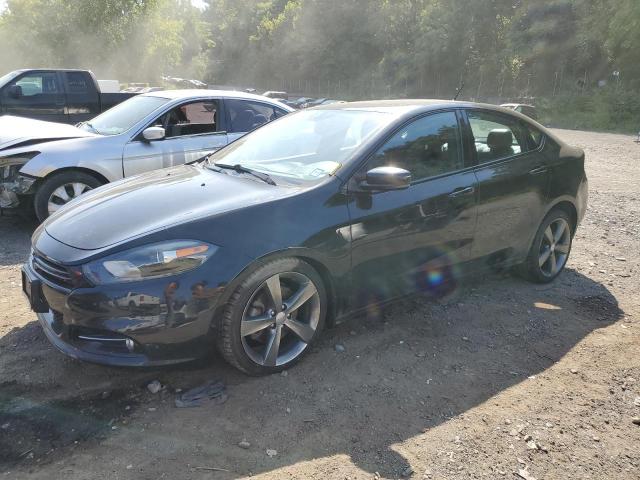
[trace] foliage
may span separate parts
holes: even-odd
[[[45,66],[92,68],[100,77],[112,76],[123,81],[159,82],[162,75],[199,78],[213,84],[284,90],[350,99],[367,97],[420,96],[451,97],[462,82],[466,84],[462,97],[492,101],[526,99],[544,104],[543,98],[556,99],[549,106],[573,99],[578,107],[589,96],[603,125],[608,115],[606,107],[617,94],[631,101],[640,89],[640,4],[639,0],[359,0],[208,0],[204,9],[195,8],[189,0],[8,0],[8,7],[0,16],[0,64],[6,69]]]

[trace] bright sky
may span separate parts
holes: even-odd
[[[191,0],[192,4],[196,7],[202,9],[204,9],[206,5],[205,0]],[[6,8],[7,0],[0,0],[0,12],[1,12]]]

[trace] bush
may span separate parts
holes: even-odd
[[[542,123],[552,127],[628,133],[638,133],[640,129],[640,94],[611,88],[588,92],[583,95],[565,95],[548,98],[538,98],[536,104],[539,111]]]

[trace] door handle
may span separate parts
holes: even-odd
[[[450,198],[456,198],[464,196],[471,195],[475,192],[475,188],[471,186],[463,188],[460,188],[455,190],[451,193],[449,195]]]
[[[539,166],[529,171],[529,174],[532,175],[538,175],[546,173],[548,170],[549,169],[545,166]]]

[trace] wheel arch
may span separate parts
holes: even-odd
[[[526,250],[523,254],[523,257],[527,255],[531,248],[535,239],[535,236],[540,225],[551,211],[555,209],[561,209],[567,213],[570,217],[572,222],[571,227],[573,237],[575,234],[578,223],[578,213],[575,201],[572,197],[566,196],[559,197],[549,204],[537,222],[536,227],[526,245]]]
[[[50,172],[46,175],[42,177],[37,180],[37,184],[40,184],[54,176],[64,173],[73,172],[79,172],[84,173],[90,175],[103,184],[111,183],[104,175],[95,170],[84,167],[74,166],[70,166],[54,170]]]
[[[309,264],[318,274],[321,278],[327,293],[327,313],[326,324],[331,327],[335,322],[339,301],[337,283],[336,278],[327,264],[322,258],[313,251],[305,248],[292,248],[268,253],[249,262],[225,287],[225,291],[218,304],[214,318],[220,314],[238,286],[243,282],[245,278],[253,272],[256,268],[273,261],[285,258],[297,258]]]
[[[574,201],[569,198],[560,198],[550,205],[543,217],[543,219],[553,210],[560,209],[566,212],[569,216],[571,220],[571,232],[573,237],[575,235],[578,224],[578,211]]]

